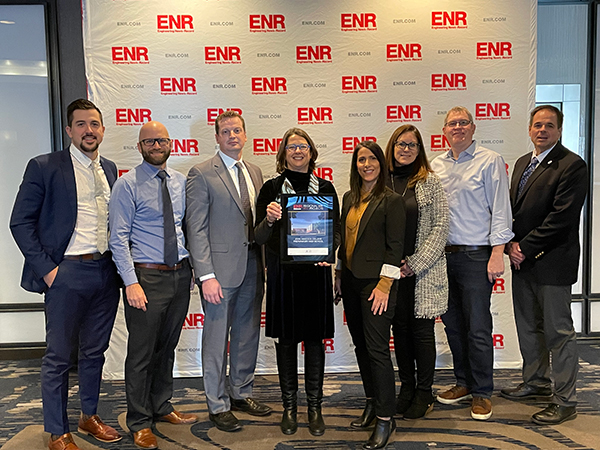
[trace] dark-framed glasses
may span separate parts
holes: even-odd
[[[465,127],[473,122],[469,120],[457,120],[455,121],[451,121],[446,123],[445,126],[449,128],[461,127]]]
[[[300,150],[304,152],[308,151],[310,149],[310,145],[306,144],[288,144],[290,145],[286,145],[285,148],[288,152],[289,151],[293,152],[297,150]]]
[[[148,147],[152,147],[157,143],[162,147],[164,147],[168,145],[171,141],[171,139],[169,138],[147,138],[149,139],[144,139],[140,141],[144,146]]]
[[[404,150],[408,148],[412,151],[413,151],[419,148],[420,144],[416,142],[412,142],[408,143],[403,141],[399,141],[394,143],[394,146],[396,149],[400,149]]]

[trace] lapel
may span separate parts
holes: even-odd
[[[529,189],[541,175],[552,163],[562,152],[562,145],[558,142],[550,152],[538,166],[531,175],[525,185],[521,194],[516,200],[516,204],[519,204]],[[521,176],[529,164],[530,160],[525,167],[521,172]],[[515,194],[516,197],[516,191]]]
[[[244,214],[240,196],[238,192],[227,168],[218,153],[212,159],[213,166],[217,175],[222,181],[232,197],[243,216]]]
[[[374,212],[379,206],[385,196],[385,194],[380,198],[375,200],[371,200],[364,213],[361,219],[357,235],[356,242],[358,243],[363,233],[367,226],[370,219]]]
[[[69,148],[67,148],[61,152],[60,163],[60,170],[62,174],[66,189],[67,204],[71,206],[71,210],[73,217],[77,217],[77,190],[74,169]]]

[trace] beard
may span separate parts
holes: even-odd
[[[154,150],[142,150],[142,155],[144,160],[150,164],[156,166],[160,166],[166,162],[170,155],[170,149],[162,150],[162,148],[160,153],[157,152],[153,154]]]

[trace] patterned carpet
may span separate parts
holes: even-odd
[[[520,372],[516,370],[495,370],[494,414],[488,422],[472,421],[468,403],[451,406],[436,404],[432,413],[424,419],[413,421],[397,420],[398,428],[387,448],[400,450],[425,449],[589,449],[600,448],[600,345],[583,343],[580,347],[580,371],[578,385],[579,402],[577,419],[554,427],[537,426],[530,421],[531,414],[544,407],[543,403],[518,403],[503,399],[497,394],[500,388],[519,383]],[[242,413],[237,414],[245,429],[235,433],[222,433],[209,423],[201,378],[176,379],[173,402],[177,409],[198,413],[201,421],[191,426],[177,426],[165,423],[158,424],[156,430],[161,450],[185,449],[258,450],[326,449],[330,450],[359,449],[368,436],[368,432],[351,430],[347,424],[362,411],[364,399],[358,374],[332,374],[326,376],[325,387],[324,417],[327,425],[327,432],[319,438],[309,435],[306,423],[306,402],[301,388],[298,432],[291,436],[284,436],[279,429],[281,408],[277,376],[259,376],[256,381],[255,396],[274,408],[274,413],[267,417],[258,418]],[[48,435],[43,432],[40,387],[40,360],[0,361],[0,447],[6,450],[46,450]],[[126,433],[124,383],[120,381],[103,382],[99,415],[109,424],[124,432],[124,440],[114,444],[104,444],[77,433],[72,434],[82,450],[102,449],[135,450],[132,438]],[[74,430],[78,417],[78,390],[76,374],[71,374],[69,416]],[[438,370],[433,388],[440,390],[452,385],[454,380],[450,370]]]

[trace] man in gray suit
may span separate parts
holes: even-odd
[[[261,306],[264,289],[264,271],[260,247],[254,242],[253,221],[256,199],[263,181],[260,169],[256,166],[242,161],[242,151],[246,141],[245,122],[237,112],[226,111],[215,120],[216,138],[220,151],[210,159],[193,167],[189,171],[186,190],[187,204],[186,212],[187,234],[197,284],[201,287],[202,303],[205,316],[202,343],[202,367],[210,420],[221,430],[231,432],[242,428],[231,410],[241,411],[258,416],[269,415],[271,408],[251,398],[259,339]],[[225,387],[228,341],[230,358],[229,394]]]

